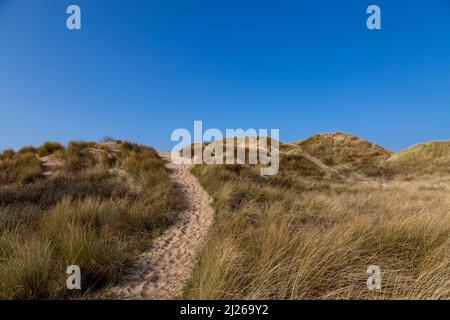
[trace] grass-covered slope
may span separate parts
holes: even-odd
[[[329,134],[319,134],[302,141],[295,143],[300,147],[308,154],[320,160],[327,166],[344,169],[358,171],[372,175],[376,175],[380,163],[389,157],[392,153],[388,150],[368,141],[352,135],[344,133],[331,133]]]
[[[262,177],[254,166],[223,165],[217,166],[196,166],[192,171],[215,200],[216,217],[209,239],[200,257],[192,278],[185,290],[185,297],[191,299],[450,299],[450,204],[448,200],[450,182],[448,178],[433,178],[402,181],[394,179],[387,180],[373,179],[354,180],[336,179],[331,176],[305,175],[303,159],[297,166],[293,157],[287,162],[283,161],[278,176]],[[382,290],[367,290],[367,268],[371,265],[380,266],[382,274]],[[289,152],[296,148],[291,146],[282,152]]]
[[[257,155],[257,160],[256,167],[260,168],[261,162],[259,155],[259,149],[263,150],[262,154],[271,157],[273,138],[257,137],[251,139],[247,137],[243,138],[226,139],[208,143],[194,143],[185,148],[180,151],[180,155],[186,157],[190,152],[191,159],[195,159],[195,147],[202,151],[202,154],[208,153],[214,156],[216,150],[222,148],[223,160],[225,164],[229,155],[234,160],[233,164],[238,164],[238,159],[239,152],[248,165],[252,152]],[[282,170],[287,169],[295,169],[298,175],[309,177],[313,176],[318,177],[323,177],[335,174],[335,171],[325,165],[319,160],[306,153],[296,143],[287,144],[276,141],[279,147],[279,160]],[[234,147],[232,150],[227,150],[226,143],[232,142]],[[263,143],[260,142],[262,138],[265,139]]]
[[[443,142],[433,142],[417,145],[393,155],[387,160],[387,166],[391,168],[396,172],[404,174],[411,174],[415,175],[422,174],[450,174],[450,142],[445,141]]]
[[[90,293],[114,283],[128,265],[132,256],[149,245],[152,238],[170,225],[176,217],[174,213],[178,205],[172,184],[163,163],[154,149],[125,142],[92,143],[82,142],[72,142],[67,147],[54,143],[48,143],[39,148],[27,147],[16,153],[10,150],[3,152],[0,157],[0,299],[38,299],[76,297]],[[79,265],[82,273],[82,292],[68,291],[66,287],[66,268],[71,265]]]

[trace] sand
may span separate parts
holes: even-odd
[[[119,285],[111,289],[109,296],[114,299],[176,299],[180,297],[184,286],[191,275],[198,253],[205,241],[213,219],[212,199],[204,190],[196,178],[191,174],[189,165],[176,165],[170,162],[170,153],[159,153],[169,170],[170,175],[175,185],[183,194],[186,201],[186,209],[179,213],[179,220],[163,234],[152,242],[152,247],[138,257],[135,266],[123,279]]]

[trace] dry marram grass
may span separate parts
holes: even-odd
[[[175,221],[178,204],[173,186],[163,164],[156,151],[151,148],[124,142],[98,144],[83,142],[71,142],[67,148],[55,143],[46,143],[40,148],[27,147],[17,153],[9,151],[4,152],[0,158],[0,255],[0,299],[37,299],[87,297],[98,290],[116,283],[137,253],[148,247],[153,237],[159,234]],[[73,292],[66,289],[66,268],[70,265],[79,265],[82,271],[82,292]]]
[[[196,166],[193,171],[204,187],[215,199],[216,217],[211,236],[200,257],[192,278],[185,290],[185,297],[191,299],[450,299],[450,178],[445,176],[446,168],[437,169],[443,162],[441,158],[450,154],[449,149],[436,151],[437,146],[421,147],[422,152],[406,152],[397,158],[386,151],[355,137],[356,145],[346,142],[347,154],[344,148],[337,153],[329,149],[330,139],[337,139],[337,144],[343,143],[341,134],[310,140],[306,143],[282,145],[281,170],[277,176],[262,178],[253,166]],[[378,265],[382,272],[382,290],[367,290],[368,265]],[[421,171],[415,170],[437,156],[432,168]],[[320,159],[319,149],[325,144],[327,153]],[[362,162],[351,157],[355,153],[366,159]],[[349,170],[358,171],[358,176],[348,175]],[[388,177],[384,174],[387,166],[391,170]],[[304,150],[314,150],[315,157]],[[416,174],[413,179],[410,174],[414,169]],[[435,175],[422,175],[431,172]]]

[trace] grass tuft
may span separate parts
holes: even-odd
[[[71,142],[66,149],[58,144],[48,143],[36,150],[28,149],[17,154],[2,155],[0,162],[0,248],[0,299],[50,299],[91,297],[100,290],[117,282],[129,266],[132,257],[149,246],[152,239],[174,222],[179,205],[173,186],[163,163],[154,149],[130,143],[97,144],[88,142]],[[82,289],[79,293],[66,289],[66,268],[71,265],[77,265],[81,268]],[[41,161],[38,156],[51,156]]]

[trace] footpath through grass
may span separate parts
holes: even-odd
[[[90,297],[101,289],[115,284],[129,265],[132,257],[149,246],[152,239],[174,222],[179,205],[173,186],[163,163],[154,149],[125,142],[111,141],[107,143],[73,142],[66,147],[56,143],[48,143],[39,148],[28,147],[16,152],[7,149],[0,156],[0,299],[46,299]],[[71,265],[79,265],[82,275],[82,291],[71,291],[66,289],[66,268]]]

